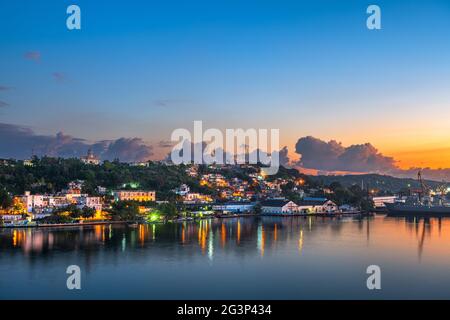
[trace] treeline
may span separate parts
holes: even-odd
[[[182,165],[178,166],[169,166],[156,162],[149,162],[149,167],[139,166],[134,166],[116,161],[106,161],[100,165],[87,165],[76,159],[69,159],[45,157],[32,159],[33,166],[26,166],[20,161],[10,161],[8,165],[0,165],[0,201],[2,196],[1,189],[13,194],[23,194],[26,190],[35,193],[55,193],[67,187],[68,183],[75,180],[84,180],[83,192],[97,194],[97,185],[109,189],[128,188],[130,183],[140,189],[158,191],[157,198],[163,200],[171,196],[170,191],[184,183],[190,186],[192,191],[197,192],[210,193],[214,192],[205,186],[200,186],[198,179],[188,176],[185,172],[186,167]]]
[[[338,182],[343,186],[348,188],[353,185],[357,185],[361,186],[365,189],[374,190],[380,195],[391,195],[394,193],[404,192],[412,188],[417,189],[421,188],[421,186],[417,179],[407,178],[399,178],[391,176],[376,174],[361,174],[359,175],[346,175],[312,176],[311,178],[316,182],[322,185],[328,185],[334,182]],[[440,186],[444,183],[430,180],[423,181],[431,188],[435,188]]]

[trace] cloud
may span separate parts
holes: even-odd
[[[290,160],[288,154],[288,149],[285,145],[279,152],[279,161],[280,165],[284,166],[285,167],[290,167]]]
[[[65,81],[66,79],[66,75],[64,73],[60,72],[54,72],[53,71],[52,76],[55,81],[60,83]]]
[[[301,155],[300,165],[306,168],[311,168],[320,170],[335,171],[370,172],[384,172],[398,169],[397,168],[395,161],[392,157],[388,157],[378,152],[376,148],[369,143],[354,145],[346,147],[334,140],[326,142],[311,136],[299,138],[295,147],[295,152]]]
[[[450,181],[450,168],[430,169],[432,168],[412,168],[404,170],[397,170],[389,173],[398,177],[413,178],[417,178],[417,172],[421,171],[423,178],[427,180],[444,181]]]
[[[9,104],[3,101],[0,101],[0,108],[6,107],[10,105]]]
[[[170,148],[174,146],[175,144],[175,142],[167,140],[161,140],[160,142],[159,140],[158,147],[161,148]]]
[[[12,87],[11,87],[0,85],[0,91],[8,91],[14,88]]]
[[[73,157],[79,157],[86,154],[88,149],[92,149],[95,154],[101,157],[102,160],[109,160],[118,159],[125,162],[140,161],[144,161],[149,160],[152,155],[152,146],[146,145],[141,138],[122,138],[115,140],[108,140],[91,143],[83,139],[70,136],[60,132],[55,135],[40,135],[36,134],[29,128],[11,124],[0,123],[0,158],[6,158],[27,159],[33,154],[40,156],[48,155],[48,156],[68,158]]]
[[[225,164],[229,161],[236,162],[245,160],[245,163],[250,163],[254,164],[263,161],[266,157],[277,156],[279,157],[279,165],[286,167],[290,167],[291,164],[288,155],[288,149],[285,147],[278,151],[274,151],[270,154],[263,150],[259,149],[255,149],[252,151],[247,150],[241,153],[237,150],[238,154],[233,154],[219,147],[208,150],[207,147],[210,143],[205,141],[194,143],[188,140],[184,140],[181,148],[174,149],[167,154],[164,160],[172,160],[172,152],[179,157],[183,157],[185,150],[190,150],[191,155],[187,162],[194,163],[194,160],[196,149],[204,156],[208,155],[215,159],[221,159],[221,163]],[[245,150],[246,145],[242,145],[240,150]],[[261,159],[260,155],[265,156]],[[211,151],[210,155],[208,151]],[[205,158],[201,158],[205,161]]]
[[[29,51],[24,54],[24,58],[31,61],[40,62],[41,58],[41,53],[38,51]]]
[[[159,107],[167,107],[168,103],[168,101],[166,100],[156,100],[154,101],[154,105],[155,105]]]
[[[111,142],[108,146],[106,150],[102,155],[103,158],[108,159],[113,159],[117,158],[124,162],[130,162],[145,161],[150,159],[153,154],[152,150],[152,146],[146,145],[142,139],[138,138],[121,138]]]
[[[174,106],[182,104],[189,102],[189,100],[185,99],[158,99],[153,101],[153,104],[159,107],[167,107]]]

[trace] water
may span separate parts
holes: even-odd
[[[0,299],[32,298],[37,299],[298,299],[373,299],[450,298],[450,219],[408,219],[377,216],[365,219],[343,218],[305,218],[301,217],[283,218],[268,217],[258,218],[239,218],[158,225],[141,225],[135,228],[119,225],[89,226],[67,229],[0,229]],[[366,284],[366,267],[373,264],[381,267],[381,290],[368,290]],[[66,268],[70,265],[79,265],[82,271],[81,290],[68,290]]]

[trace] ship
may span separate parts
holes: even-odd
[[[415,194],[408,197],[404,202],[385,203],[385,205],[389,215],[394,216],[421,216],[425,217],[427,216],[431,217],[438,216],[450,216],[450,204],[446,200],[447,185],[445,184],[438,188],[438,192],[433,194],[432,195],[431,189],[425,183],[422,178],[421,172],[419,170],[418,177],[418,181],[420,186],[420,190],[415,190]]]
[[[396,215],[405,216],[411,215],[412,216],[431,216],[429,217],[436,216],[450,216],[450,206],[440,205],[431,205],[417,204],[395,203],[384,203],[388,211],[388,214],[392,216]]]

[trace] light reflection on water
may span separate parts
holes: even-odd
[[[450,298],[450,219],[393,218],[378,216],[365,219],[296,217],[288,218],[274,217],[221,219],[131,227],[124,225],[103,225],[56,229],[0,229],[0,298],[57,298],[212,299],[216,298],[235,299],[259,299],[428,298]],[[371,264],[380,265],[382,272],[382,291],[369,291],[366,287],[366,267]],[[82,291],[66,290],[66,267],[72,264],[80,265],[82,272]]]

